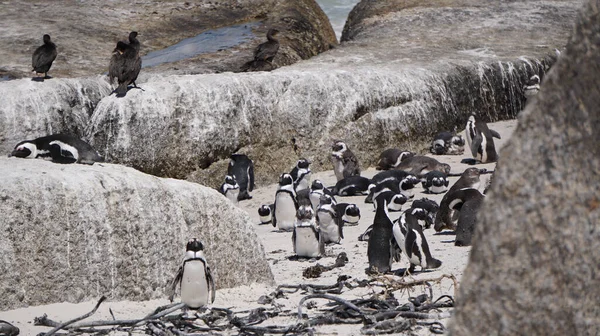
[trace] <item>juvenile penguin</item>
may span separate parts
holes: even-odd
[[[493,137],[500,139],[500,135],[496,132],[489,129],[486,123],[473,115],[471,115],[467,122],[465,131],[468,145],[475,160],[482,163],[496,162],[498,158],[495,148]]]
[[[50,78],[47,73],[48,73],[51,67],[53,62],[57,56],[57,49],[55,44],[51,40],[50,35],[47,34],[43,35],[43,39],[44,45],[37,47],[32,56],[32,64],[33,70],[36,74],[41,80]]]
[[[540,78],[538,75],[535,75],[531,76],[526,84],[523,88],[523,90],[525,97],[529,98],[536,95],[539,91],[540,87]]]
[[[292,178],[289,174],[285,173],[280,176],[278,189],[275,196],[275,201],[273,209],[273,216],[272,225],[283,231],[292,231],[294,227],[298,205]]]
[[[374,274],[391,272],[393,260],[399,260],[399,254],[394,241],[393,226],[392,222],[389,217],[387,209],[390,200],[395,194],[390,191],[383,191],[375,194],[374,199],[376,212],[373,223],[368,234],[368,246],[367,251],[369,266],[367,273]]]
[[[449,207],[454,210],[459,212],[455,243],[456,246],[471,246],[472,238],[477,222],[477,215],[484,201],[485,196],[476,189],[468,188],[453,191],[449,196],[450,203]]]
[[[422,185],[426,192],[432,194],[438,194],[446,192],[448,189],[449,181],[446,174],[442,172],[436,171],[431,171],[424,175],[422,182]]]
[[[315,210],[317,209],[320,202],[320,199],[322,195],[326,194],[332,197],[335,202],[335,198],[334,196],[329,189],[325,188],[321,180],[314,180],[311,185],[311,189],[309,194],[309,198],[311,202],[313,209]]]
[[[194,238],[187,243],[185,256],[182,266],[180,266],[175,278],[172,283],[171,290],[172,294],[169,300],[173,301],[177,284],[180,284],[181,300],[188,307],[192,309],[197,309],[215,301],[215,287],[211,272],[204,255],[203,246],[201,242]]]
[[[337,203],[335,206],[336,213],[341,216],[340,220],[344,223],[341,224],[344,226],[354,226],[358,225],[358,223],[361,217],[360,213],[360,209],[355,204],[341,203]]]
[[[439,161],[433,158],[424,156],[413,156],[401,162],[397,169],[405,171],[415,176],[420,177],[429,172],[435,170],[443,172],[447,174],[450,173],[451,166],[447,164],[439,162]]]
[[[360,168],[358,160],[356,156],[354,155],[343,141],[337,141],[333,143],[332,149],[331,160],[333,165],[333,169],[338,182],[339,181],[350,176],[360,176]]]
[[[272,221],[272,216],[273,212],[274,204],[273,204],[268,205],[264,204],[259,207],[258,212],[260,219],[262,225],[271,223]]]
[[[342,196],[350,196],[366,194],[368,190],[371,181],[368,178],[360,176],[350,176],[338,181],[332,191],[332,194]]]
[[[234,176],[240,188],[238,199],[239,200],[253,199],[249,194],[249,192],[253,191],[254,187],[254,166],[253,162],[247,155],[243,154],[232,154],[230,157],[230,162],[228,166],[228,175]]]
[[[218,191],[235,204],[238,204],[239,186],[234,177],[230,175],[226,175],[224,183],[223,183]]]
[[[336,210],[336,205],[332,198],[327,195],[323,195],[317,210],[317,219],[321,234],[325,243],[334,243],[339,244],[343,238],[343,222],[341,221],[341,217]]]
[[[296,215],[296,219],[292,236],[292,240],[294,252],[298,257],[313,258],[324,256],[325,252],[324,241],[317,223],[316,217],[311,205],[309,202],[305,202],[299,206]]]
[[[393,231],[394,237],[398,245],[410,262],[409,273],[413,273],[415,266],[420,266],[422,270],[429,269],[439,268],[443,262],[432,257],[422,226],[419,224],[419,220],[426,220],[427,214],[421,208],[411,208],[404,212],[400,218],[393,224]]]
[[[448,196],[454,191],[466,188],[478,189],[480,186],[480,170],[476,168],[468,168],[463,173],[457,182],[455,182],[442,199],[440,206],[435,218],[434,228],[437,233],[445,229],[455,230],[457,217],[453,215],[454,210],[450,209],[450,200]]]
[[[431,153],[437,155],[462,155],[464,151],[465,140],[463,139],[461,135],[455,135],[449,132],[445,131],[437,134],[434,138],[431,145],[430,150]]]
[[[50,159],[52,162],[66,164],[70,163],[93,164],[104,160],[93,147],[86,142],[74,136],[66,134],[56,134],[38,138],[31,140],[27,140],[19,142],[8,156],[12,156],[22,158],[37,158]]]
[[[383,151],[380,155],[379,161],[376,167],[377,170],[386,170],[396,168],[400,163],[402,161],[407,158],[415,155],[415,153],[408,151],[404,151],[397,148],[391,148]]]
[[[309,167],[310,163],[307,159],[300,158],[297,163],[290,173],[294,182],[294,186],[297,192],[303,190],[310,189],[310,181],[311,171]]]

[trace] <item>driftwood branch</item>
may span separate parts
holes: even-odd
[[[49,336],[53,335],[58,331],[66,327],[67,326],[76,322],[84,319],[94,314],[99,307],[100,305],[106,298],[105,296],[102,296],[97,303],[93,309],[93,310],[86,314],[63,323],[57,326],[53,329],[47,333],[46,332],[45,336]]]

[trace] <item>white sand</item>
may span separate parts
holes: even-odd
[[[277,284],[335,284],[339,275],[348,275],[357,280],[369,278],[364,272],[368,265],[367,256],[367,243],[358,241],[358,237],[372,223],[374,215],[372,204],[364,204],[364,197],[338,197],[338,201],[356,203],[361,209],[361,219],[358,226],[344,227],[344,238],[341,245],[329,245],[326,249],[327,256],[315,262],[305,261],[291,261],[286,258],[293,255],[290,233],[277,232],[271,225],[258,225],[259,221],[257,210],[260,205],[273,202],[277,185],[270,185],[253,191],[253,199],[240,203],[240,207],[246,210],[257,224],[256,229],[264,247]],[[77,304],[63,303],[31,307],[0,312],[0,319],[8,321],[20,328],[22,335],[34,335],[40,332],[49,331],[49,328],[33,326],[33,319],[46,313],[54,321],[65,321],[80,315],[92,309],[96,302],[91,301]],[[438,269],[412,275],[414,279],[433,278],[445,274],[454,274],[459,280],[468,261],[469,247],[454,247],[454,235],[444,234],[436,234],[432,228],[425,232],[433,256],[443,262],[442,266]],[[250,283],[249,286],[218,290],[214,307],[225,307],[237,310],[260,307],[256,300],[261,296],[271,293],[276,288]],[[161,305],[168,304],[168,299],[137,302],[125,301],[103,303],[98,311],[87,320],[110,320],[109,307],[118,319],[141,318]],[[329,265],[333,264],[337,255],[344,250],[348,254],[349,261],[345,267],[326,272],[316,279],[304,279],[301,274],[305,268],[316,264]],[[316,327],[320,334],[360,335],[360,325],[337,325]],[[511,135],[516,125],[516,120],[492,123],[489,127],[499,132],[502,136],[502,140],[494,140],[498,150]],[[471,158],[468,148],[463,156],[435,156],[439,161],[451,164],[453,173],[459,173],[470,166],[459,163],[464,158]],[[382,287],[347,289],[340,296],[349,299],[368,296],[381,292]],[[296,311],[298,303],[305,294],[299,292],[275,301],[285,310]],[[445,294],[454,295],[454,287],[451,280],[444,280],[441,284],[433,286],[433,293],[435,298]],[[327,187],[335,184],[335,177],[332,170],[313,174],[312,179],[321,179]],[[393,293],[401,303],[406,302],[406,297],[426,293],[424,286],[418,286],[410,293]],[[280,325],[297,323],[296,317],[279,317],[267,321],[265,325],[276,324]],[[419,185],[414,199],[425,197],[432,199],[439,203],[444,195],[427,195]],[[404,259],[392,266],[394,270],[407,267],[408,263]],[[364,176],[371,177],[378,172],[373,167],[362,172]],[[496,164],[483,164],[476,167],[493,170]],[[319,306],[323,306],[327,300],[316,299]],[[426,329],[421,329],[420,334],[430,334]],[[394,220],[400,213],[390,213]],[[407,203],[402,209],[408,209],[411,203]],[[482,179],[487,179],[491,175],[482,175]],[[459,178],[453,176],[451,184]],[[314,313],[304,308],[304,312]]]

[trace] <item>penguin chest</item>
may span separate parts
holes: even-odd
[[[393,235],[400,249],[400,250],[405,251],[405,232],[402,231],[401,225],[398,221],[393,224]]]
[[[181,300],[189,307],[195,309],[207,305],[209,302],[209,291],[205,265],[201,260],[191,260],[185,262],[181,283]]]
[[[287,231],[291,231],[294,227],[295,219],[296,221],[296,208],[294,200],[290,194],[282,192],[277,193],[275,201],[275,213],[274,215],[276,219],[278,229]]]
[[[429,192],[435,194],[443,193],[447,191],[447,187],[444,185],[439,186],[437,185],[431,185],[433,186],[429,187]]]
[[[320,256],[320,248],[319,239],[316,233],[312,227],[295,227],[295,242],[294,249],[297,256],[311,258],[315,258]]]
[[[330,242],[339,243],[341,239],[338,226],[335,222],[334,218],[330,214],[326,212],[319,212],[319,225],[320,231],[323,236],[324,243]]]
[[[238,202],[239,189],[237,188],[233,189],[231,189],[227,190],[225,195],[226,197],[227,198],[235,204],[239,203]]]
[[[342,160],[336,157],[332,157],[334,173],[338,181],[343,179],[344,178],[343,173],[344,169],[344,165]]]
[[[320,198],[323,194],[323,192],[316,192],[314,191],[310,193],[309,196],[311,202],[312,208],[316,210],[318,207],[320,202]]]
[[[423,242],[419,233],[418,233],[413,230],[412,231],[409,238],[406,242],[406,255],[410,251],[409,261],[412,265],[416,265],[420,266],[424,269],[427,268],[426,256],[423,247]]]
[[[296,188],[296,190],[297,192],[303,190],[309,189],[310,187],[310,177],[311,173],[309,172],[310,173],[305,173],[300,179]]]
[[[342,220],[343,218],[344,223],[350,226],[354,226],[359,224],[360,217],[358,216],[347,215],[343,215]]]

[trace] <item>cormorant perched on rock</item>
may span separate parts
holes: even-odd
[[[46,33],[43,37],[44,44],[35,50],[32,56],[32,63],[33,71],[37,73],[35,74],[43,80],[44,79],[50,78],[47,74],[53,62],[57,56],[57,51],[56,46],[51,40],[50,36]],[[45,77],[41,77],[42,73]]]
[[[257,47],[254,53],[254,60],[248,62],[242,67],[242,71],[249,71],[262,70],[267,63],[270,67],[270,70],[273,70],[273,66],[272,62],[278,51],[279,47],[279,41],[274,37],[280,32],[276,29],[270,29],[267,33],[267,39],[268,41],[261,44]]]
[[[132,83],[137,88],[135,81],[136,80],[141,69],[142,62],[139,53],[139,43],[136,38],[137,34],[135,31],[129,34],[130,44],[120,41],[118,42],[116,47],[113,52],[109,65],[109,79],[112,84],[116,78],[119,85],[115,91],[118,97],[122,97],[126,95],[129,83]]]

